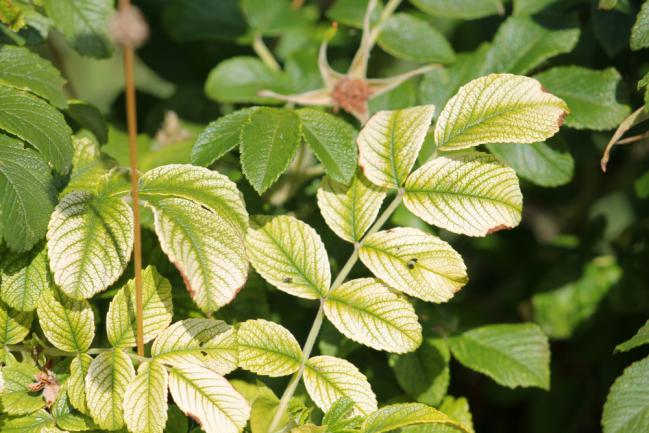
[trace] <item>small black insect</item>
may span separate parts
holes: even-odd
[[[294,280],[290,277],[284,277],[283,280],[284,283],[292,283],[293,281]]]
[[[408,270],[409,269],[413,270],[418,260],[417,258],[411,258],[407,263]]]

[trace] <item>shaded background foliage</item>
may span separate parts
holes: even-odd
[[[615,67],[608,94],[587,91],[594,108],[571,107],[574,112],[585,113],[585,119],[567,118],[568,128],[562,128],[553,148],[566,150],[574,160],[574,173],[567,184],[550,189],[522,180],[525,203],[521,227],[477,240],[440,232],[463,255],[469,269],[470,283],[446,305],[418,304],[425,336],[436,338],[488,323],[537,321],[552,339],[552,389],[509,390],[451,360],[449,394],[468,397],[477,432],[599,432],[601,412],[610,385],[626,366],[648,354],[646,347],[630,353],[613,354],[614,347],[634,334],[647,319],[649,308],[649,230],[647,177],[641,178],[649,166],[647,142],[616,148],[606,175],[599,168],[600,156],[615,126],[633,109],[645,104],[635,85],[649,69],[648,50],[630,51],[629,36],[641,1],[619,0],[613,10],[600,10],[595,0],[520,0],[504,4],[504,13],[468,20],[426,15],[413,6],[428,3],[421,0],[401,5],[399,12],[408,12],[442,32],[457,55],[438,60],[450,64],[448,72],[435,71],[409,81],[372,103],[370,109],[395,109],[422,103],[435,103],[439,110],[460,84],[479,75],[484,63],[477,60],[462,72],[458,66],[469,56],[478,59],[487,41],[501,46],[500,62],[490,69],[532,75],[560,66],[576,65],[597,70]],[[152,31],[148,42],[138,51],[138,119],[141,126],[140,163],[143,170],[169,162],[189,162],[189,154],[197,133],[209,122],[244,105],[216,94],[208,79],[217,64],[241,56],[254,56],[250,26],[237,0],[136,0],[145,15]],[[328,54],[334,69],[345,70],[360,40],[359,24],[366,2],[361,0],[307,1],[284,28],[264,28],[265,41],[287,71],[281,83],[289,94],[321,86],[316,63],[318,44],[333,19],[340,23]],[[127,163],[120,54],[102,61],[80,57],[55,37],[41,49],[65,74],[70,95],[92,102],[105,112],[111,125],[105,151],[123,163]],[[423,383],[445,383],[444,353],[426,345],[421,382],[407,387],[398,376],[413,366],[349,341],[328,324],[317,348],[321,353],[346,356],[368,376],[381,403],[401,401]],[[321,233],[336,270],[351,252],[351,246],[336,237],[324,223],[314,200],[319,178],[292,179],[289,171],[282,182],[294,181],[299,185],[286,200],[270,202],[256,193],[242,175],[236,150],[217,161],[216,168],[238,182],[250,213],[293,213]],[[253,274],[238,298],[216,314],[231,322],[261,317],[281,322],[302,342],[315,312],[315,306],[276,291]],[[413,62],[390,55],[390,42],[383,40],[371,56],[369,77],[382,77],[412,69]],[[521,32],[499,42],[497,32],[526,11],[532,13],[530,20],[557,37],[556,48],[544,46],[552,37],[544,34],[528,52],[532,32]],[[179,288],[183,281],[161,251],[151,231],[144,230],[145,264],[153,264]],[[200,315],[184,290],[175,290],[175,314],[180,317]],[[391,223],[402,225],[419,224],[405,212],[396,212]],[[97,308],[104,311],[115,291],[100,294]],[[278,393],[282,391],[284,379],[267,381]],[[367,272],[357,265],[351,277],[368,276]],[[180,124],[164,117],[168,110],[177,114]],[[442,84],[461,80],[445,94]],[[426,402],[438,403],[434,395],[418,396]],[[254,379],[239,370],[234,377]],[[164,122],[169,136],[159,135]],[[250,8],[267,3],[249,1]],[[116,286],[132,277],[126,274]],[[575,89],[588,82],[574,82]]]

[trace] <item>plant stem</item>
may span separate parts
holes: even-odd
[[[303,354],[303,360],[299,369],[292,376],[281,398],[276,411],[268,429],[268,433],[274,433],[296,390],[304,371],[305,366],[310,356],[322,326],[324,317],[324,305],[327,295],[320,302],[321,303],[302,350]],[[382,213],[365,235],[360,241],[354,244],[354,250],[333,281],[328,292],[330,292],[340,286],[345,280],[358,260],[359,256],[359,250],[364,240],[370,235],[377,232],[384,225],[400,204],[405,190],[399,189],[394,199]]]
[[[40,347],[42,353],[54,357],[75,357],[80,354],[76,352],[68,352],[52,347]],[[20,352],[31,351],[33,347],[25,345],[8,345],[4,348],[11,352]],[[115,350],[114,348],[92,348],[84,352],[90,355],[94,355]],[[125,352],[130,357],[139,361],[146,361],[150,359],[133,353]]]
[[[275,71],[280,71],[281,68],[268,48],[265,44],[262,37],[260,33],[256,32],[254,36],[253,48],[255,52],[260,58],[266,66]]]
[[[143,307],[142,278],[141,274],[142,264],[141,230],[139,208],[138,171],[137,162],[137,128],[136,105],[135,84],[133,67],[134,59],[134,48],[124,43],[123,48],[123,60],[125,80],[126,104],[127,123],[129,139],[129,148],[131,175],[131,193],[133,201],[134,235],[134,246],[133,250],[136,306],[136,336],[137,352],[138,356],[144,356],[143,327]],[[120,0],[119,5],[120,12],[124,12],[131,7],[130,0]]]

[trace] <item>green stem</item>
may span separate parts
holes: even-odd
[[[253,44],[253,48],[255,52],[260,58],[264,63],[267,66],[274,71],[280,71],[280,66],[268,48],[265,44],[262,37],[260,33],[255,33],[254,38]]]
[[[300,367],[292,376],[281,398],[276,411],[268,429],[268,433],[273,433],[275,432],[288,405],[296,390],[304,371],[305,366],[310,356],[322,326],[324,317],[324,305],[327,295],[321,301],[320,306],[310,330],[306,341],[302,350],[303,354],[303,360]],[[355,243],[353,252],[341,269],[330,287],[328,293],[340,286],[345,280],[358,260],[359,256],[359,250],[364,240],[370,235],[377,232],[388,220],[403,200],[404,189],[399,189],[394,199],[382,213],[365,235],[359,242]]]
[[[40,347],[40,350],[46,355],[53,357],[74,357],[80,354],[76,352],[68,352],[52,347]],[[31,352],[33,348],[32,346],[24,345],[6,345],[5,349],[11,352]],[[114,350],[114,348],[92,348],[83,353],[91,355],[95,355]],[[134,353],[126,352],[127,355],[136,360],[141,361],[146,361],[150,359],[146,357],[138,355]]]

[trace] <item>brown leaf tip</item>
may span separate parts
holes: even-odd
[[[487,230],[486,234],[488,235],[503,230],[508,230],[512,229],[512,227],[502,224],[495,226]]]

